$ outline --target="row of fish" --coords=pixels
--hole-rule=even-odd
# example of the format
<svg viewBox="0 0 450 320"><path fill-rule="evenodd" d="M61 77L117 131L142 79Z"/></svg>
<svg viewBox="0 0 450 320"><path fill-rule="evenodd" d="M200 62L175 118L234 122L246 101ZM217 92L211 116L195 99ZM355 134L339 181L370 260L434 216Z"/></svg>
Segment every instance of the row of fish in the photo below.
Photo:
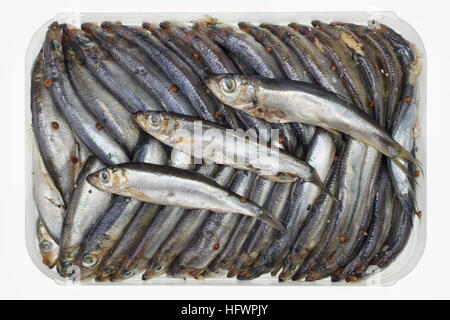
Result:
<svg viewBox="0 0 450 320"><path fill-rule="evenodd" d="M365 279L371 274L369 266L386 267L396 259L408 242L416 215L420 217L415 198L416 179L422 171L415 157L417 86L421 68L421 55L414 46L388 26L372 21L367 26L313 21L311 26L294 23L286 25L239 23L237 27L221 23L210 17L188 24L165 21L158 24L144 23L140 26L124 25L118 22L84 23L80 28L55 22L49 26L42 49L36 59L32 73L31 100L32 124L35 136L33 194L38 214L37 237L44 264L55 269L63 278L77 276L80 280L116 281L134 278L146 280L165 274L170 277L200 279L224 275L248 281L270 272L281 281L292 280L314 281L330 277L332 281L356 281Z"/></svg>

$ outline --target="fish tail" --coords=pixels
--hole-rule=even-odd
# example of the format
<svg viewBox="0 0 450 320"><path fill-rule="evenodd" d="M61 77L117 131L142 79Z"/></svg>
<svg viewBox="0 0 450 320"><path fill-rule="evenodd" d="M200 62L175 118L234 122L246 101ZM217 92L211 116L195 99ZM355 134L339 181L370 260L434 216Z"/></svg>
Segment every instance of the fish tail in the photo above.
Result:
<svg viewBox="0 0 450 320"><path fill-rule="evenodd" d="M328 189L322 181L319 176L315 170L313 170L313 177L311 181L312 183L316 185L324 192L328 195L335 201L337 202L338 200L336 196Z"/></svg>
<svg viewBox="0 0 450 320"><path fill-rule="evenodd" d="M256 218L269 225L282 232L286 232L286 229L284 225L280 222L278 218L274 217L272 213L266 209L264 208L262 208L262 214L256 217Z"/></svg>
<svg viewBox="0 0 450 320"><path fill-rule="evenodd" d="M391 159L399 169L400 169L407 175L408 179L408 181L412 184L417 185L417 180L415 179L415 175L410 171L408 169L401 161L402 160L404 161L404 159L399 159L398 156L395 158L393 158Z"/></svg>
<svg viewBox="0 0 450 320"><path fill-rule="evenodd" d="M413 155L403 148L402 147L400 151L394 159L393 157L394 162L396 162L396 164L401 160L403 160L411 163L417 168L421 171L422 175L423 174L423 170L421 162L416 159ZM402 170L404 170L405 166L401 165L403 166ZM405 173L408 173L406 169Z"/></svg>

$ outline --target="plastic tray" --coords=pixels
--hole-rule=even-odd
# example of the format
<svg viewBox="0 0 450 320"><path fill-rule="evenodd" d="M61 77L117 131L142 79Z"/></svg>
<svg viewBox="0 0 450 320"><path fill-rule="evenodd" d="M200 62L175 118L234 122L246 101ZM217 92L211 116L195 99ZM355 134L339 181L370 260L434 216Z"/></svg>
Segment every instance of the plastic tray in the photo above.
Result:
<svg viewBox="0 0 450 320"><path fill-rule="evenodd" d="M26 142L25 140L26 158L25 223L25 238L28 251L30 256L37 268L45 275L59 284L73 284L73 281L61 277L54 269L50 269L42 263L42 259L37 242L36 228L37 212L32 195L33 167L34 138L31 126L30 93L32 65L43 43L47 27L54 21L71 24L77 26L85 22L99 23L106 20L111 21L120 21L124 24L139 25L144 21L158 23L164 20L183 22L188 22L210 16L216 18L220 21L234 25L241 21L256 23L267 22L281 24L292 22L308 24L313 20L319 19L325 22L339 21L360 24L365 24L370 20L374 19L391 27L416 46L423 58L422 62L423 66L418 81L417 105L418 111L416 128L417 134L416 144L417 148L416 156L423 166L424 172L417 180L416 196L419 209L423 212L422 219L415 218L413 231L407 245L403 251L391 265L363 281L355 283L348 283L344 281L333 283L328 279L312 282L288 281L280 284L277 278L266 274L256 279L249 281L242 281L221 277L201 280L191 279L186 280L170 278L164 275L144 282L140 277L134 277L118 283L88 281L74 282L79 285L143 285L250 285L315 286L342 286L392 285L405 276L417 265L424 251L426 242L426 221L427 217L426 204L427 195L426 184L427 171L426 144L426 64L425 48L421 39L413 27L392 12L296 12L294 13L144 13L61 13L50 19L37 30L30 41L26 54L25 95L26 95L25 116Z"/></svg>

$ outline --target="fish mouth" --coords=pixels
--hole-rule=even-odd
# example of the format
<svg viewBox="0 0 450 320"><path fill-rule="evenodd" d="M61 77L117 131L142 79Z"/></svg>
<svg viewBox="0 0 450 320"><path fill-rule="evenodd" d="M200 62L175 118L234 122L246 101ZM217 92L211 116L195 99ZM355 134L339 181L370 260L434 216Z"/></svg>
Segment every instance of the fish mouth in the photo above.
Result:
<svg viewBox="0 0 450 320"><path fill-rule="evenodd" d="M87 182L96 188L100 190L102 190L99 187L99 183L98 178L96 173L90 173L86 178Z"/></svg>
<svg viewBox="0 0 450 320"><path fill-rule="evenodd" d="M215 74L213 75L209 75L204 81L207 87L213 94L217 95L220 91L219 82L223 77L227 76L227 74L218 74L220 75Z"/></svg>

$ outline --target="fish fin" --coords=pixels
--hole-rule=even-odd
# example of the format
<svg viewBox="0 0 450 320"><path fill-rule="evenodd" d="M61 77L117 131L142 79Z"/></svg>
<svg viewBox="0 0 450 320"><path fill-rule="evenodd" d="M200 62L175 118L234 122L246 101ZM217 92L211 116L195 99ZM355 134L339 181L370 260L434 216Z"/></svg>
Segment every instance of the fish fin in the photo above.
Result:
<svg viewBox="0 0 450 320"><path fill-rule="evenodd" d="M421 172L423 175L423 170L422 165L413 155L403 148L402 147L400 151L394 159L394 161L397 160L404 160L409 162L416 166ZM405 168L404 165L403 168ZM405 173L407 173L406 170Z"/></svg>
<svg viewBox="0 0 450 320"><path fill-rule="evenodd" d="M397 156L396 158L392 158L392 160L398 168L402 170L407 176L410 183L415 184L417 184L417 181L416 181L414 176L408 169L400 160Z"/></svg>

